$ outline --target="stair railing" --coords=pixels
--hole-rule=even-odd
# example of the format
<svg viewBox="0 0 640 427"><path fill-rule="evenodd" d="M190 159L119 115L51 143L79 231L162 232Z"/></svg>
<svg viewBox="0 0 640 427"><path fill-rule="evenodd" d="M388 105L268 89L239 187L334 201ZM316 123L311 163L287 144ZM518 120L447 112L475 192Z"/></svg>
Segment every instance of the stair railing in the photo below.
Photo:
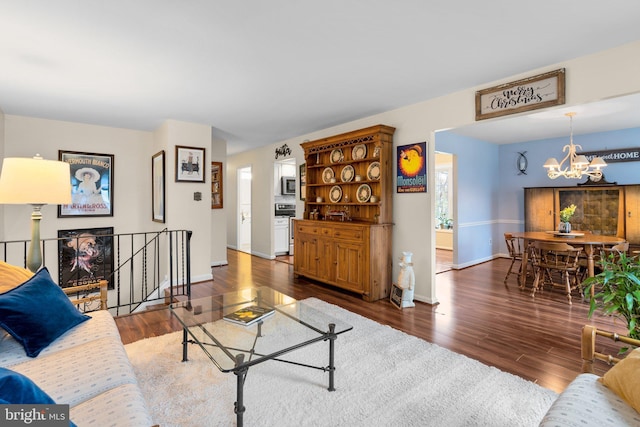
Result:
<svg viewBox="0 0 640 427"><path fill-rule="evenodd" d="M109 282L107 307L115 315L128 314L152 305L173 301L181 295L188 296L191 290L190 251L190 240L193 233L189 230L172 230L164 229L160 231L112 234L109 229L61 230L61 237L42 240L43 266L47 267L53 279L64 288L83 285L104 279ZM29 241L0 241L0 259L10 264L25 266ZM83 310L90 311L96 307L86 306Z"/></svg>

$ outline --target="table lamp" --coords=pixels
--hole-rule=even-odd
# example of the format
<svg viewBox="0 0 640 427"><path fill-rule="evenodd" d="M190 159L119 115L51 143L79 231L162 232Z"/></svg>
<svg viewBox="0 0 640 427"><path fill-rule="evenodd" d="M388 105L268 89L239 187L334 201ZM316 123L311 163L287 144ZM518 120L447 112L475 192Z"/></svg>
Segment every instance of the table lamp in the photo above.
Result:
<svg viewBox="0 0 640 427"><path fill-rule="evenodd" d="M0 204L29 204L33 206L30 244L27 256L27 268L33 272L37 271L42 263L42 257L40 241L40 221L42 217L41 209L44 204L71 204L71 191L70 168L68 163L59 161L45 160L37 154L34 158L4 158L0 178Z"/></svg>

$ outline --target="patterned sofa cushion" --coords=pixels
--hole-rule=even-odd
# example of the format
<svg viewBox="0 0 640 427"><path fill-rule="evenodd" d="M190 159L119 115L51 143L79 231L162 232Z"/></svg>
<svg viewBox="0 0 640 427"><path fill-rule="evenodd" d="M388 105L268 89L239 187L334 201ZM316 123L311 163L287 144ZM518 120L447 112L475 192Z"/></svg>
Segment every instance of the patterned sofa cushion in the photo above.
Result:
<svg viewBox="0 0 640 427"><path fill-rule="evenodd" d="M146 403L138 386L131 384L125 384L105 392L95 397L70 408L70 419L83 426L110 427L118 427L122 426L133 427L150 427L153 423L146 407Z"/></svg>
<svg viewBox="0 0 640 427"><path fill-rule="evenodd" d="M40 353L39 357L43 357L50 354L104 337L109 337L120 340L120 336L112 316L108 311L104 310L87 313L92 319L79 325L68 331L53 342ZM26 355L22 345L4 330L0 329L0 367L9 367L33 359Z"/></svg>
<svg viewBox="0 0 640 427"><path fill-rule="evenodd" d="M601 427L640 426L640 414L637 412L622 399L598 381L599 376L585 373L578 376L560 395L547 412L540 425L544 427L595 426Z"/></svg>

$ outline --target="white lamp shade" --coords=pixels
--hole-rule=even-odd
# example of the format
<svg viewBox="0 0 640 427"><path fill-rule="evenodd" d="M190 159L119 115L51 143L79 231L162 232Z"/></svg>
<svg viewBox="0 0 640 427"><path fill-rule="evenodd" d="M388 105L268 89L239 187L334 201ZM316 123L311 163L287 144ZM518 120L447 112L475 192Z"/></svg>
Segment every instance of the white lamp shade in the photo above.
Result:
<svg viewBox="0 0 640 427"><path fill-rule="evenodd" d="M555 158L549 158L545 163L543 166L546 168L557 168L560 166Z"/></svg>
<svg viewBox="0 0 640 427"><path fill-rule="evenodd" d="M45 160L41 158L4 158L0 178L0 204L71 204L71 190L70 167L68 163L59 161Z"/></svg>
<svg viewBox="0 0 640 427"><path fill-rule="evenodd" d="M579 167L584 167L589 165L589 162L585 155L578 155L575 159L573 163Z"/></svg>
<svg viewBox="0 0 640 427"><path fill-rule="evenodd" d="M592 159L591 166L597 169L599 169L607 166L606 162L600 157L595 157Z"/></svg>

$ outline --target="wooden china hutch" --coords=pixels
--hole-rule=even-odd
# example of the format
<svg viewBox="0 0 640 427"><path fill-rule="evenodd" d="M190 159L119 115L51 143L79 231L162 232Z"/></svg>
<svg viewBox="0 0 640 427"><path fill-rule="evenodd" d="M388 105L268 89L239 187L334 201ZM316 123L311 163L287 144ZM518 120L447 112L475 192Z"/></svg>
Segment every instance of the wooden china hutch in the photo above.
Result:
<svg viewBox="0 0 640 427"><path fill-rule="evenodd" d="M306 170L306 194L303 220L294 220L294 274L312 279L361 294L364 300L373 301L388 297L391 283L392 263L393 134L396 129L382 124L301 144L305 154Z"/></svg>

